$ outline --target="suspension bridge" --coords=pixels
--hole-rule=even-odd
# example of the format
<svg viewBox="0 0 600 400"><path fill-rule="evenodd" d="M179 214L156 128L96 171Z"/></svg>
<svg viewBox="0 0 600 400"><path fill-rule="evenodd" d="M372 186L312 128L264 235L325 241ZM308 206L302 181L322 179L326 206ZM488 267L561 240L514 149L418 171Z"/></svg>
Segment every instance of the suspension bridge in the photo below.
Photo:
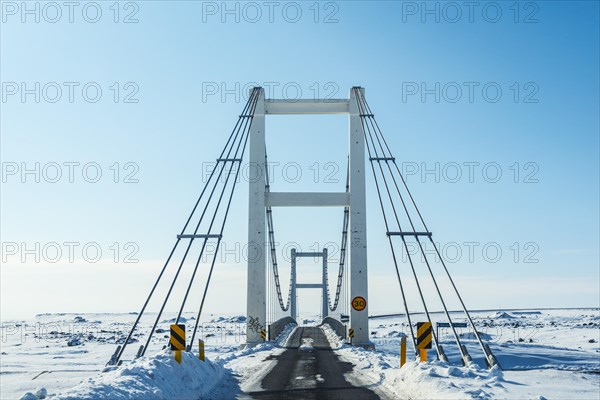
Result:
<svg viewBox="0 0 600 400"><path fill-rule="evenodd" d="M246 347L275 340L288 324L298 325L297 290L302 289L320 289L322 294L321 314L324 324L328 324L351 344L369 349L375 348L369 338L366 190L366 176L372 175L379 206L383 216L385 236L390 248L390 261L399 286L398 310L405 315L409 329L409 343L417 356L419 339L413 311L408 308L407 284L416 285L424 321L432 322L430 309L423 290L424 278L433 287L463 364L468 364L473 360L456 329L446 302L450 298L457 299L487 366L497 365L496 359L476 328L419 208L405 180L361 87L353 87L346 99L308 100L293 101L266 98L263 88L255 87L250 92L249 97L181 231L176 235L173 247L140 310L125 341L118 346L108 365L119 365L125 361L145 355L153 342L168 344L163 336L157 337L159 325L163 326L165 309L171 300L176 284L183 285L177 316L171 323L180 323L192 300L199 303L193 325L188 326L191 338L185 350L189 352L199 333L199 327L213 274L218 267L216 250L208 259L203 258L209 247L219 249L239 182L240 166L247 156L253 178L249 181L248 202L248 239ZM300 115L305 114L348 114L349 132L345 192L278 192L271 189L268 164L265 119L271 115ZM335 288L330 288L327 248L317 252L304 252L292 248L288 292L283 293L277 249L275 215L280 207L336 207L340 209L340 254ZM297 327L288 341L290 349L280 357L281 368L276 368L263 382L275 398L293 381L293 372L300 363L305 369L340 375L331 379L345 396L371 398L369 393L357 393L344 381L342 368L332 351L316 351L331 348L320 327ZM322 260L322 280L315 283L298 283L297 260L305 256ZM431 331L433 346L438 360L449 362L436 331ZM425 263L418 263L407 247L410 241L416 244ZM297 349L306 338L311 338L315 351L299 353ZM425 250L424 244L430 245L441 262L437 267ZM145 315L152 315L151 329L141 329L140 321ZM200 266L208 271L201 282L197 280ZM407 255L408 263L398 257L402 253Z"/></svg>

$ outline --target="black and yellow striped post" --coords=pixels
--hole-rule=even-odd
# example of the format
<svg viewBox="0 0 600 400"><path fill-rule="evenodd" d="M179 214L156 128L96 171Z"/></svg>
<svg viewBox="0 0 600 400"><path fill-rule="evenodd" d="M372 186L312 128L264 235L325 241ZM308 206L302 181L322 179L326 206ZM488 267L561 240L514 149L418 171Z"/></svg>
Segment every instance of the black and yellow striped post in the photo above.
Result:
<svg viewBox="0 0 600 400"><path fill-rule="evenodd" d="M350 341L351 343L353 338L355 334L355 333L353 328L350 328L349 331L349 335L348 335L350 339Z"/></svg>
<svg viewBox="0 0 600 400"><path fill-rule="evenodd" d="M417 347L420 351L420 362L427 362L427 349L432 349L432 326L431 322L418 322L417 325Z"/></svg>
<svg viewBox="0 0 600 400"><path fill-rule="evenodd" d="M262 328L264 329L261 329L261 337L264 341L265 339L266 341L267 333L266 329Z"/></svg>
<svg viewBox="0 0 600 400"><path fill-rule="evenodd" d="M199 359L204 362L205 360L205 350L204 341L200 339L199 340Z"/></svg>
<svg viewBox="0 0 600 400"><path fill-rule="evenodd" d="M170 348L174 353L174 357L177 362L181 365L182 357L182 351L186 349L185 328L185 324L170 324Z"/></svg>

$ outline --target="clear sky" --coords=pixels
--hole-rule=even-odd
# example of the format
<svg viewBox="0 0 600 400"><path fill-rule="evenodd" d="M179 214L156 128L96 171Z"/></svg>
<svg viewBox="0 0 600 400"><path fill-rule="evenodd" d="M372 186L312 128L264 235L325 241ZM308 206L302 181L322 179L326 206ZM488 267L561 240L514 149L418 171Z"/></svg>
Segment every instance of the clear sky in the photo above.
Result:
<svg viewBox="0 0 600 400"><path fill-rule="evenodd" d="M2 2L1 49L1 148L2 170L1 211L1 319L31 316L40 312L137 311L201 189L207 166L217 157L243 106L248 89L254 82L268 89L267 96L280 98L347 97L351 86L365 86L366 96L424 214L470 308L599 306L599 2L408 2L239 2L149 1L115 2L77 3L72 9L59 3L34 2ZM346 116L272 117L266 122L269 159L277 163L272 190L344 190L347 138ZM370 312L400 312L399 293L372 181L368 180ZM296 242L304 249L339 241L342 210L324 210L276 210L275 223L280 243ZM245 312L245 262L234 254L219 263L207 307L214 312ZM224 240L230 250L247 241L247 186L241 182ZM317 300L306 295L306 308L318 312ZM307 267L307 274L317 275L316 267ZM285 284L289 266L282 263ZM103 253L95 263L96 249Z"/></svg>

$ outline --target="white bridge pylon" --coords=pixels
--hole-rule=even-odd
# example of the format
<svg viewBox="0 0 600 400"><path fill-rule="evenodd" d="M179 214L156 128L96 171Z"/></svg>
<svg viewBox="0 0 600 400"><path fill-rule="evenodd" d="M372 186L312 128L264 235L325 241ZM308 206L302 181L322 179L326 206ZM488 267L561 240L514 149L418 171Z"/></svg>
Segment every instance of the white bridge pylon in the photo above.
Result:
<svg viewBox="0 0 600 400"><path fill-rule="evenodd" d="M366 208L365 177L365 138L355 87L351 91L348 99L312 99L292 101L279 99L265 99L264 90L260 88L249 136L249 156L250 166L253 170L253 178L249 184L248 265L247 298L247 319L254 322L247 325L247 345L255 345L263 342L260 331L256 326L266 327L267 321L267 246L267 229L265 216L267 207L345 207L349 208L348 244L348 253L350 292L350 298L361 297L368 302ZM267 191L265 187L266 177L265 153L266 151L265 122L267 115L310 115L313 114L347 114L349 123L348 140L349 179L347 191L332 193L306 192L281 192ZM368 347L373 346L369 340L368 319L368 306L359 311L350 309L350 325L354 331L353 344ZM328 307L326 291L324 289L323 304L324 311ZM364 88L359 88L360 93L364 96ZM295 306L295 295L291 298Z"/></svg>

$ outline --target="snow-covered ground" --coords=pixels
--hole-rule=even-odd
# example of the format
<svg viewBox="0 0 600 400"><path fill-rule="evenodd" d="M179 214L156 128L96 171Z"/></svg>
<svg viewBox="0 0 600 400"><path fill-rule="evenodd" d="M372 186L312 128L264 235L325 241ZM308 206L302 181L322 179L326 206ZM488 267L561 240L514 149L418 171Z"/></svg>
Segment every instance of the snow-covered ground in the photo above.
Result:
<svg viewBox="0 0 600 400"><path fill-rule="evenodd" d="M244 398L243 392L260 390L260 381L276 364L271 357L284 351L281 347L292 328L286 328L278 343L264 345L251 349L239 350L245 339L245 317L211 316L201 323L201 337L206 343L207 362L203 363L191 354L187 354L181 366L175 363L169 351L161 350L167 341L169 317L163 318L146 356L119 368L102 371L118 343L122 343L136 314L41 314L33 321L4 321L1 328L0 385L0 399L18 399L29 391L29 398L43 397L45 390L48 397L69 399L116 398ZM400 317L374 318L370 320L371 337L378 351L371 352L345 345L332 330L325 328L325 333L341 358L354 364L356 368L345 378L357 384L367 385L385 398L480 398L539 399L543 398L586 399L600 399L600 313L598 309L571 310L492 312L474 312L475 323L488 341L503 370L483 368L481 352L468 329L459 327L458 331L477 365L461 368L459 354L448 329L440 328L441 341L452 365L435 362L435 352L430 352L430 363L420 364L410 360L403 368L399 368L399 338L408 331L405 319ZM143 338L139 336L129 345L127 359L132 359ZM185 323L189 333L195 322L191 316ZM151 319L142 322L142 332L152 325ZM451 314L456 322L463 322L459 314ZM413 322L421 321L420 316L414 315ZM434 313L434 319L443 316Z"/></svg>
<svg viewBox="0 0 600 400"><path fill-rule="evenodd" d="M422 364L410 359L402 369L398 369L400 337L409 333L407 322L397 318L372 319L370 323L372 337L378 351L374 353L347 346L337 350L342 360L352 362L356 366L346 379L358 384L367 385L385 398L414 398L459 399L470 398L493 399L600 399L600 311L589 310L570 310L495 312L474 313L476 326L491 348L503 369L485 369L482 353L471 331L466 328L457 328L457 332L473 357L475 364L468 367L460 367L460 356L452 334L449 328L439 328L440 339L451 365L435 361L435 351L431 349L428 364ZM453 315L453 322L465 322L457 313ZM431 319L442 318L441 314L435 314ZM421 320L415 315L413 322Z"/></svg>

